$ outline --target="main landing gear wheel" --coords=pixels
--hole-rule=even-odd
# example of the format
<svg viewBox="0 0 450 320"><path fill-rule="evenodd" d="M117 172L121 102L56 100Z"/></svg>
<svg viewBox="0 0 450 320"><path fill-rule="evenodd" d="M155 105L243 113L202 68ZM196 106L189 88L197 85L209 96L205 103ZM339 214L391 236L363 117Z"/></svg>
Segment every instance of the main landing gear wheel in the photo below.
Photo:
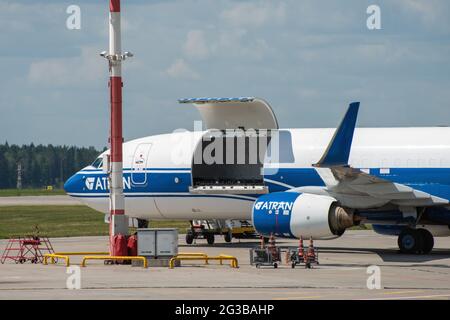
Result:
<svg viewBox="0 0 450 320"><path fill-rule="evenodd" d="M434 238L433 236L428 230L424 229L418 229L417 231L422 240L422 247L420 251L424 254L429 254L432 250L434 246Z"/></svg>
<svg viewBox="0 0 450 320"><path fill-rule="evenodd" d="M402 253L413 254L419 251L422 246L422 239L417 230L409 228L405 228L400 234L398 238L398 245Z"/></svg>
<svg viewBox="0 0 450 320"><path fill-rule="evenodd" d="M431 252L434 246L434 239L432 234L428 230L424 229L415 229L407 228L402 231L398 238L398 245L402 253L412 254L419 253L427 254Z"/></svg>

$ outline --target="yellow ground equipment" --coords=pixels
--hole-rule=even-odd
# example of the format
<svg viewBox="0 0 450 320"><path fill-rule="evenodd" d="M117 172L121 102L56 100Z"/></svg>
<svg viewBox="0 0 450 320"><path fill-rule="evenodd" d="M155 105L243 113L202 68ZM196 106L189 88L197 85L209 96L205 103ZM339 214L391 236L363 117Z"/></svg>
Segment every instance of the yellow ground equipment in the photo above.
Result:
<svg viewBox="0 0 450 320"><path fill-rule="evenodd" d="M221 254L218 256L208 256L207 254L203 253L182 253L170 259L169 264L169 268L173 269L175 265L175 261L181 261L204 260L205 264L209 264L209 261L212 260L219 261L221 265L223 264L223 260L229 260L230 262L230 266L233 268L238 268L238 261L236 257L228 255Z"/></svg>
<svg viewBox="0 0 450 320"><path fill-rule="evenodd" d="M139 260L143 262L143 267L147 268L148 264L146 258L141 256L110 256L108 252L58 252L51 254L45 254L43 264L48 265L48 259L50 259L51 264L57 263L58 259L64 259L66 266L70 266L70 256L83 256L81 266L84 267L86 266L86 261L89 260Z"/></svg>
<svg viewBox="0 0 450 320"><path fill-rule="evenodd" d="M48 264L48 258L51 258L51 264L55 264L58 258L59 259L64 259L67 267L70 266L70 259L68 255L52 254L46 254L44 255L43 264L46 265Z"/></svg>
<svg viewBox="0 0 450 320"><path fill-rule="evenodd" d="M51 264L56 264L58 259L64 259L66 263L66 266L70 266L70 260L69 256L91 255L109 255L109 252L54 252L56 253L46 254L44 255L43 264L46 265L48 264L48 260L50 257Z"/></svg>
<svg viewBox="0 0 450 320"><path fill-rule="evenodd" d="M143 262L143 267L147 269L148 265L147 258L142 256L113 256L94 255L90 256L84 256L81 264L82 268L86 266L86 261L89 260L139 260Z"/></svg>

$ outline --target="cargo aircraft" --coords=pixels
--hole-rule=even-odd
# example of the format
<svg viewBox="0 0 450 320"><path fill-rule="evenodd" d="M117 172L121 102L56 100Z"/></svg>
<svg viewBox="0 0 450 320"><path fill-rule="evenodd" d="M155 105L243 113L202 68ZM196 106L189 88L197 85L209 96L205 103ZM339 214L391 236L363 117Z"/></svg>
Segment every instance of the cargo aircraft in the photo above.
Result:
<svg viewBox="0 0 450 320"><path fill-rule="evenodd" d="M298 129L280 129L275 115L269 104L262 99L253 97L231 98L192 98L178 100L184 104L192 104L200 111L205 129L150 136L123 143L123 180L126 214L141 221L153 219L182 219L251 220L256 231L261 235L291 238L333 239L342 235L348 228L362 224L371 224L378 234L398 236L398 245L401 252L413 254L428 253L434 248L434 237L450 236L450 127L359 128L355 128L360 103L351 103L338 128ZM64 185L66 192L95 210L108 213L108 154L108 149L92 163L75 174Z"/></svg>

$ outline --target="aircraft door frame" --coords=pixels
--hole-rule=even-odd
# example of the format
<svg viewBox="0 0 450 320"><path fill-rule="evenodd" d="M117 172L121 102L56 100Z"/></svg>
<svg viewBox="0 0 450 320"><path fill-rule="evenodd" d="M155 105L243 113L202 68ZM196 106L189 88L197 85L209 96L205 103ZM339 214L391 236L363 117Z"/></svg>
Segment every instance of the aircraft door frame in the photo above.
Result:
<svg viewBox="0 0 450 320"><path fill-rule="evenodd" d="M152 145L152 143L141 143L137 145L133 155L131 171L131 183L133 186L142 187L147 185L147 178L148 174L146 168L147 170L148 160L149 156Z"/></svg>

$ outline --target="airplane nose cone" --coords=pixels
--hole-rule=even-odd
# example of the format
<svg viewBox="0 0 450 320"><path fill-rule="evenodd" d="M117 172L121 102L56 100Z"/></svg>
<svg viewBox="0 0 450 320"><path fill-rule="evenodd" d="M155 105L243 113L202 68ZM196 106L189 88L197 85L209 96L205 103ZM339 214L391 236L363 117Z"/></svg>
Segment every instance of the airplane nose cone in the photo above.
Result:
<svg viewBox="0 0 450 320"><path fill-rule="evenodd" d="M71 176L65 183L63 187L66 193L72 193L76 192L79 187L81 180L80 176L78 174L74 174L76 175Z"/></svg>

